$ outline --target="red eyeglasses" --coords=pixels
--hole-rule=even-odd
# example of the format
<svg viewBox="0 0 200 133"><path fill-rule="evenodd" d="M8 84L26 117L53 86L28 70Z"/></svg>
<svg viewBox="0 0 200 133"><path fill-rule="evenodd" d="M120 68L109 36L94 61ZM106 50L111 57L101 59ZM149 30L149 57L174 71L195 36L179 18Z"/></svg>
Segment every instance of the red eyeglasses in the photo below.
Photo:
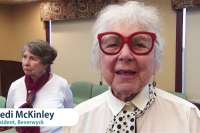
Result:
<svg viewBox="0 0 200 133"><path fill-rule="evenodd" d="M134 54L139 55L145 55L149 53L150 53L154 46L154 42L156 38L156 34L154 33L143 31L138 31L140 32L136 32L127 37L122 36L120 33L114 32L106 32L98 34L98 39L100 48L102 52L108 55L114 55L119 53L123 47L125 43L127 43L129 48Z"/></svg>

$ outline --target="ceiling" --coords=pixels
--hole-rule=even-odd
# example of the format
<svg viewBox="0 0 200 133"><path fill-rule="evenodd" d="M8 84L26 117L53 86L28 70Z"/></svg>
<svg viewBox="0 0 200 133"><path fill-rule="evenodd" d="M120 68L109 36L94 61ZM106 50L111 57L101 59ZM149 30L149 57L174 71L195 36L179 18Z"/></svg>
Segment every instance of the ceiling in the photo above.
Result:
<svg viewBox="0 0 200 133"><path fill-rule="evenodd" d="M25 3L37 1L45 1L43 0L0 0L0 4L16 4Z"/></svg>

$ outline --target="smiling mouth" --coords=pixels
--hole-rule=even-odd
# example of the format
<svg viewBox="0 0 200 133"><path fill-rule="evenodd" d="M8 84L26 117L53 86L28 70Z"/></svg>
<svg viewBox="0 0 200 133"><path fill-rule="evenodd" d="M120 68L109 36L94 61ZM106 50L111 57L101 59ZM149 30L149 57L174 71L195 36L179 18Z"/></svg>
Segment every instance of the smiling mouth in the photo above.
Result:
<svg viewBox="0 0 200 133"><path fill-rule="evenodd" d="M137 72L131 71L116 71L117 74L124 75L132 75L136 73Z"/></svg>

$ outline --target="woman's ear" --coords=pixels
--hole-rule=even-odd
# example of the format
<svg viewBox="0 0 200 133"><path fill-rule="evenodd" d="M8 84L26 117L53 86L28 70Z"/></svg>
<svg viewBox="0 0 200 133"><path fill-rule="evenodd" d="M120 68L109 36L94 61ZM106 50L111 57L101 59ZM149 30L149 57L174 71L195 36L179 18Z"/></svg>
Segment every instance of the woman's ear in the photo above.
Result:
<svg viewBox="0 0 200 133"><path fill-rule="evenodd" d="M47 69L49 65L50 64L45 64L45 69Z"/></svg>
<svg viewBox="0 0 200 133"><path fill-rule="evenodd" d="M158 66L155 60L154 64L153 73L153 75L155 75L158 69Z"/></svg>

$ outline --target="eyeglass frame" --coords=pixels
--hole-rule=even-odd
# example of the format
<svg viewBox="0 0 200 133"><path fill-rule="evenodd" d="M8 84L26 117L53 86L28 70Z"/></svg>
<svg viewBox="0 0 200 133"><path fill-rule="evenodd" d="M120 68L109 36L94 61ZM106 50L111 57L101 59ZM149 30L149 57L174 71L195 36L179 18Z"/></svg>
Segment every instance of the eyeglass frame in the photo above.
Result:
<svg viewBox="0 0 200 133"><path fill-rule="evenodd" d="M99 45L102 52L108 55L115 55L119 53L122 49L125 43L127 43L129 48L134 54L139 55L146 55L151 52L154 46L154 43L156 39L156 34L152 32L142 31L137 31L139 32L135 32L128 36L129 37L124 37L124 36L117 32L107 32L99 33L97 37L98 39ZM148 51L144 53L136 53L133 49L131 45L131 40L133 36L137 35L138 34L145 34L150 36L152 40L152 45L149 51ZM103 50L101 40L103 36L107 35L108 34L114 34L119 36L121 40L121 45L118 51L119 52L113 53L109 53Z"/></svg>

